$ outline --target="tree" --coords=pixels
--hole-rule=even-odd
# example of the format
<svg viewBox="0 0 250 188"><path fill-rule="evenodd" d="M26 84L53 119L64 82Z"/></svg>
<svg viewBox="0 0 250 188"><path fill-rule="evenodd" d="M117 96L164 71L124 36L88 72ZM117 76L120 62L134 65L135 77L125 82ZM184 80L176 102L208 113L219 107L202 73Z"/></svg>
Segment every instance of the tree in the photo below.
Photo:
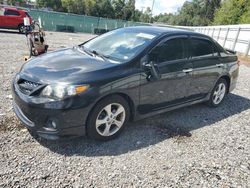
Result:
<svg viewBox="0 0 250 188"><path fill-rule="evenodd" d="M101 17L110 18L114 18L115 14L114 13L114 9L112 5L110 0L99 0L99 2L100 3L96 4L95 8L96 14L97 12L96 16Z"/></svg>
<svg viewBox="0 0 250 188"><path fill-rule="evenodd" d="M132 16L131 17L131 21L138 22L142 21L140 19L140 18L143 13L142 11L135 9L133 12Z"/></svg>
<svg viewBox="0 0 250 188"><path fill-rule="evenodd" d="M61 0L62 7L70 13L80 14L84 14L84 1L82 0Z"/></svg>
<svg viewBox="0 0 250 188"><path fill-rule="evenodd" d="M175 16L171 13L164 13L166 14L161 14L154 17L154 21L157 22L169 24L173 21L171 19Z"/></svg>
<svg viewBox="0 0 250 188"><path fill-rule="evenodd" d="M246 10L242 15L240 19L240 23L245 24L250 24L250 3L249 3L246 9Z"/></svg>
<svg viewBox="0 0 250 188"><path fill-rule="evenodd" d="M141 22L150 22L151 20L151 10L148 6L145 11L141 14L140 19Z"/></svg>
<svg viewBox="0 0 250 188"><path fill-rule="evenodd" d="M7 0L7 2L10 6L11 5L24 6L26 4L26 0Z"/></svg>
<svg viewBox="0 0 250 188"><path fill-rule="evenodd" d="M123 9L123 14L124 12L123 19L128 20L130 20L132 18L133 14L133 13L135 10L135 0L128 0Z"/></svg>
<svg viewBox="0 0 250 188"><path fill-rule="evenodd" d="M64 11L64 9L63 9L61 0L36 0L36 7L39 8L51 8L56 11Z"/></svg>
<svg viewBox="0 0 250 188"><path fill-rule="evenodd" d="M115 17L119 19L123 19L124 18L124 14L125 0L113 0L112 2L113 8L114 6Z"/></svg>
<svg viewBox="0 0 250 188"><path fill-rule="evenodd" d="M216 11L215 15L214 24L223 24L225 25L230 24L249 23L250 19L250 14L249 10L250 6L250 1L248 0L225 0L222 4L221 8Z"/></svg>
<svg viewBox="0 0 250 188"><path fill-rule="evenodd" d="M161 15L155 17L154 20L158 22L163 22L172 25L194 26L203 25L209 25L213 22L214 16L215 11L220 7L220 4L221 0L194 0L192 1L186 1L176 14L159 14Z"/></svg>
<svg viewBox="0 0 250 188"><path fill-rule="evenodd" d="M91 16L89 15L93 15L93 10L96 4L96 1L94 0L85 0L85 14Z"/></svg>
<svg viewBox="0 0 250 188"><path fill-rule="evenodd" d="M203 0L204 6L203 5L203 10L205 13L205 17L211 22L213 21L215 12L219 7L220 9L221 1L222 0L208 0L210 1L206 1L204 2Z"/></svg>

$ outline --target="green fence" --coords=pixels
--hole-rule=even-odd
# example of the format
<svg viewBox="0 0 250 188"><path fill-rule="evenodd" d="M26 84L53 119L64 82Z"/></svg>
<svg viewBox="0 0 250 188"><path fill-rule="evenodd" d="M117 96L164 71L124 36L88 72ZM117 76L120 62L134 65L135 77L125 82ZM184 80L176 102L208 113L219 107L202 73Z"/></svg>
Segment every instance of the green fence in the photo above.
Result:
<svg viewBox="0 0 250 188"><path fill-rule="evenodd" d="M42 25L45 30L52 31L63 31L74 32L95 33L100 33L112 30L118 28L122 27L135 26L142 25L146 25L148 24L135 22L121 20L109 19L105 18L88 16L72 14L68 13L59 13L61 12L44 11L31 9L29 13L33 18L33 19L38 20L39 16L41 19Z"/></svg>

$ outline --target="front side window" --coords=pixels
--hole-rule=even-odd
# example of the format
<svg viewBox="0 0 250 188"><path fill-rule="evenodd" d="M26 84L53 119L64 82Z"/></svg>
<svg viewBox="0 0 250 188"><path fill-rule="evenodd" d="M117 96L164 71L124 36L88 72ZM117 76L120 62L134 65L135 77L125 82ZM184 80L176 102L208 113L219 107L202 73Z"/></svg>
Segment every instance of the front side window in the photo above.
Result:
<svg viewBox="0 0 250 188"><path fill-rule="evenodd" d="M19 12L12 10L6 10L5 13L5 15L12 16L20 16Z"/></svg>
<svg viewBox="0 0 250 188"><path fill-rule="evenodd" d="M195 57L208 56L213 56L214 52L214 48L212 42L211 42L207 40L201 39L197 39L193 38L192 40L191 38L191 48L190 50L191 54L190 52L191 57Z"/></svg>
<svg viewBox="0 0 250 188"><path fill-rule="evenodd" d="M159 45L154 48L149 55L150 62L151 61L158 63L170 61L185 59L184 41L185 43L186 39L181 38L177 38L175 39L171 39L162 44Z"/></svg>
<svg viewBox="0 0 250 188"><path fill-rule="evenodd" d="M86 50L91 51L95 51L109 58L123 62L128 61L133 58L137 55L151 43L157 36L157 34L148 33L140 31L136 31L123 29L119 29L107 33L100 36L90 41L83 45Z"/></svg>

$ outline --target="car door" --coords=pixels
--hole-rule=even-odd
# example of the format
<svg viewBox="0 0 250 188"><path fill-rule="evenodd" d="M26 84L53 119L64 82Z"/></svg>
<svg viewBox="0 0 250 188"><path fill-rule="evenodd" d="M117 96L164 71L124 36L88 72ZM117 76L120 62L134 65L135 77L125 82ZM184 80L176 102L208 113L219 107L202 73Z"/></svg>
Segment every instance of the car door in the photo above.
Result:
<svg viewBox="0 0 250 188"><path fill-rule="evenodd" d="M148 53L148 62L153 62L159 74L159 78L155 79L151 74L150 71L145 70L141 77L140 96L140 104L138 109L139 113L144 114L161 109L183 103L188 100L188 95L187 90L189 86L192 72L192 64L188 63L186 45L189 38L185 35L181 36L168 38L161 42Z"/></svg>
<svg viewBox="0 0 250 188"><path fill-rule="evenodd" d="M216 81L222 73L223 69L223 65L220 60L220 56L214 43L207 38L192 36L194 37L190 37L190 48L189 46L190 61L193 65L193 70L191 86L189 89L189 93L191 94L192 98L196 99L205 97L213 88Z"/></svg>
<svg viewBox="0 0 250 188"><path fill-rule="evenodd" d="M4 15L5 13L5 26L9 28L17 28L20 23L21 23L23 18L21 16L19 12L14 10L6 9Z"/></svg>

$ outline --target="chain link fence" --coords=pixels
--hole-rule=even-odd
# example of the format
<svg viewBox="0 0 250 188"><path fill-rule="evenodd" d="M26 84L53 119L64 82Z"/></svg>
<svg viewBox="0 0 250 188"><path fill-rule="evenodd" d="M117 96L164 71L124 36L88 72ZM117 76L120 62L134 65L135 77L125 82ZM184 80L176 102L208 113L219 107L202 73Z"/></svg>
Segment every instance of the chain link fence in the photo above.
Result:
<svg viewBox="0 0 250 188"><path fill-rule="evenodd" d="M73 32L77 32L92 33L97 34L102 33L118 28L131 26L148 25L150 24L135 22L112 19L98 17L79 15L67 13L56 12L50 11L46 11L31 9L29 13L35 21L39 19L37 18L41 18L41 20L43 28L49 31L56 31Z"/></svg>

